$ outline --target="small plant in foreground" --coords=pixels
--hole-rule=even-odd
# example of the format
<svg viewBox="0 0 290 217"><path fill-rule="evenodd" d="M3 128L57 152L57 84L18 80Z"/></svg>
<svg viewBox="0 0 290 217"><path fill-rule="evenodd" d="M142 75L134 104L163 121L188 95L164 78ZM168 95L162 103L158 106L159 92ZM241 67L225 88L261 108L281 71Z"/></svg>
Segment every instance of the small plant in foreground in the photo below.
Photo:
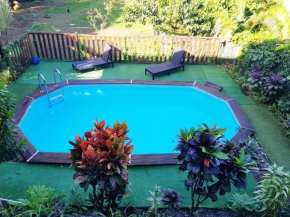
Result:
<svg viewBox="0 0 290 217"><path fill-rule="evenodd" d="M148 212L149 210L149 216L157 217L155 216L157 216L158 208L159 208L161 204L162 198L160 195L161 191L160 186L155 185L154 189L153 191L149 191L149 192L151 196L152 197L146 198L148 199L146 200L150 202L150 206Z"/></svg>
<svg viewBox="0 0 290 217"><path fill-rule="evenodd" d="M18 212L19 208L15 206L8 203L9 204L3 204L5 203L0 201L0 216L5 217L7 217L16 216L17 212Z"/></svg>
<svg viewBox="0 0 290 217"><path fill-rule="evenodd" d="M231 199L228 201L232 203L230 207L229 205L228 208L229 208L235 212L240 213L238 212L242 212L246 210L249 211L253 211L256 209L257 205L255 200L246 193L244 194L235 193L231 198Z"/></svg>
<svg viewBox="0 0 290 217"><path fill-rule="evenodd" d="M257 140L254 138L249 137L246 139L241 139L236 146L240 149L242 149L242 147L245 151L245 153L251 155L251 158L260 166L263 161L263 160L266 156L262 154L259 148L259 144ZM269 160L267 159L266 159L267 161Z"/></svg>
<svg viewBox="0 0 290 217"><path fill-rule="evenodd" d="M77 212L81 213L88 210L86 206L90 205L85 201L85 199L83 197L82 192L80 192L80 190L79 185L71 190L71 196L69 198L68 202L66 204L66 211L71 212Z"/></svg>
<svg viewBox="0 0 290 217"><path fill-rule="evenodd" d="M257 202L261 204L260 212L264 212L271 216L277 216L288 204L288 198L290 194L290 172L283 172L283 167L279 167L275 164L266 169L270 172L263 175L263 179L258 186L259 190L255 192L257 195L255 198Z"/></svg>
<svg viewBox="0 0 290 217"><path fill-rule="evenodd" d="M23 211L21 215L24 216L39 216L55 214L60 214L63 212L63 208L61 203L60 200L63 196L62 193L58 194L56 194L54 190L50 188L48 188L44 186L33 185L27 190L27 194L28 194L30 198L28 199L21 199L17 200L21 203L15 203L11 202L10 204L15 206L19 208L19 209Z"/></svg>
<svg viewBox="0 0 290 217"><path fill-rule="evenodd" d="M162 201L163 203L164 204L169 206L169 209L178 208L179 208L182 203L183 199L177 191L172 189L163 189Z"/></svg>
<svg viewBox="0 0 290 217"><path fill-rule="evenodd" d="M239 153L232 151L234 146L224 141L222 142L218 140L224 136L217 132L224 132L225 130L219 130L216 126L211 128L204 124L206 129L199 128L196 132L193 127L189 131L180 129L180 135L176 135L179 140L178 144L175 148L175 150L181 151L177 158L181 163L179 170L183 172L188 171L187 179L184 183L187 191L191 190L192 205L191 206L192 211L197 211L198 207L207 199L210 198L214 203L217 199L216 193L223 195L231 191L231 183L238 189L246 189L246 176L249 167L255 164L251 159L250 155L246 155L243 148ZM208 130L214 128L216 130Z"/></svg>
<svg viewBox="0 0 290 217"><path fill-rule="evenodd" d="M71 166L76 172L73 177L76 183L78 183L86 192L91 184L94 193L89 194L90 200L98 210L107 213L112 209L114 211L119 205L123 197L127 192L127 188L129 184L127 167L130 162L130 156L135 146L130 145L131 141L126 144L128 130L125 122L122 123L116 122L111 129L109 125L105 127L105 121L97 122L94 123L95 129L85 133L85 139L83 139L77 135L75 143L71 142L69 143L75 147L71 151L70 159L72 160Z"/></svg>

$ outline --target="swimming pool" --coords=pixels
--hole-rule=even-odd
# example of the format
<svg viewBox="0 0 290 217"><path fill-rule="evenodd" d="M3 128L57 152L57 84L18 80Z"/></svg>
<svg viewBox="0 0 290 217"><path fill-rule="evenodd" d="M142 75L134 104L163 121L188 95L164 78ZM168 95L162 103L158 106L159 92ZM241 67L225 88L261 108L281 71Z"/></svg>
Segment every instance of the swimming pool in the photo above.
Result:
<svg viewBox="0 0 290 217"><path fill-rule="evenodd" d="M38 152L46 152L69 153L69 149L73 147L67 141L74 141L76 133L82 136L87 131L93 127L93 121L97 118L111 125L117 120L121 122L126 121L129 128L128 136L133 139L133 143L135 147L133 154L149 154L174 153L173 149L176 145L176 140L175 135L179 133L179 128L184 128L197 127L197 124L206 123L210 125L217 123L219 127L226 127L228 131L224 134L228 140L232 139L237 132L237 129L240 125L233 113L228 103L193 86L163 85L107 84L99 84L95 85L69 85L64 88L65 94L65 100L49 107L47 99L45 95L33 100L29 108L19 124L20 129L34 146ZM60 89L50 93L51 96L59 94Z"/></svg>

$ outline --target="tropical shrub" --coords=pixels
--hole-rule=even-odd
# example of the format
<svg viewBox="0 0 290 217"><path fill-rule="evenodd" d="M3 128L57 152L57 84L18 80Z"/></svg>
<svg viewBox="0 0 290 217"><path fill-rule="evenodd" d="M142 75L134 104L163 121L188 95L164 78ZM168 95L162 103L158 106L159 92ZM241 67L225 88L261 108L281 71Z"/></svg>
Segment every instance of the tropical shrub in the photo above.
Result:
<svg viewBox="0 0 290 217"><path fill-rule="evenodd" d="M280 74L282 78L286 78L289 74L290 65L287 60L289 59L288 46L284 46L290 44L290 42L276 39L271 40L253 41L243 47L241 54L238 58L235 71L239 71L244 77L249 78L249 74L258 71L263 71L263 74L266 76L270 75L272 72L276 74ZM248 71L249 68L253 70ZM290 45L289 50L290 52Z"/></svg>
<svg viewBox="0 0 290 217"><path fill-rule="evenodd" d="M265 73L262 66L259 66L249 69L251 73L250 72L248 80L249 84L248 85L250 89L254 91L259 93L264 99L266 101L271 101L271 102L277 98L284 90L285 83L282 79L280 74L269 73L266 75L267 73Z"/></svg>
<svg viewBox="0 0 290 217"><path fill-rule="evenodd" d="M240 213L246 210L247 211L255 211L255 210L257 207L256 201L246 193L244 194L235 193L230 199L229 201L231 204L231 206L228 205L228 209L229 208L235 212Z"/></svg>
<svg viewBox="0 0 290 217"><path fill-rule="evenodd" d="M130 163L130 155L134 149L134 145L130 145L131 141L126 144L128 129L125 122L122 123L116 122L111 129L108 125L105 127L105 121L100 122L96 121L94 130L89 131L85 133L85 139L83 139L77 135L75 141L69 143L75 147L71 150L70 158L72 162L71 166L76 172L73 177L76 183L78 183L86 192L91 184L94 193L89 194L90 200L95 206L98 209L107 213L110 209L114 210L118 207L123 197L127 192L127 187L129 184L127 167Z"/></svg>
<svg viewBox="0 0 290 217"><path fill-rule="evenodd" d="M227 71L233 79L243 87L248 87L253 98L258 101L270 106L270 108L279 118L286 134L290 136L290 131L287 127L287 115L289 115L288 105L289 100L290 80L290 41L282 40L274 39L276 40L253 41L244 47L241 54L238 58L236 64L227 66Z"/></svg>
<svg viewBox="0 0 290 217"><path fill-rule="evenodd" d="M266 154L261 153L261 148L258 142L255 138L248 137L247 139L242 139L236 144L236 148L240 149L244 149L246 154L249 154L253 160L257 163L258 166L261 166L261 164L267 162L268 164L269 160L267 156L266 155Z"/></svg>
<svg viewBox="0 0 290 217"><path fill-rule="evenodd" d="M13 94L7 91L3 84L0 83L0 163L7 161L14 160L22 151L25 144L24 140L19 143L14 139L17 137L17 133L14 127L11 123L12 118L13 116L13 112L12 112L15 106L14 102L13 101Z"/></svg>
<svg viewBox="0 0 290 217"><path fill-rule="evenodd" d="M184 181L185 187L187 191L191 190L192 205L191 208L195 212L206 199L210 198L213 202L217 201L216 193L223 195L231 191L231 183L238 189L246 189L246 176L249 166L256 164L251 159L250 155L245 155L244 148L239 152L233 152L234 145L220 140L223 136L222 134L225 130L225 128L220 129L215 126L210 128L204 123L205 129L200 126L198 130L192 128L189 130L180 130L180 135L177 135L178 140L178 144L174 149L181 152L180 153L177 158L181 163L179 170L183 172L186 171L188 172L187 180Z"/></svg>
<svg viewBox="0 0 290 217"><path fill-rule="evenodd" d="M283 90L284 85L284 81L281 79L281 75L280 74L276 74L272 73L266 78L266 81L264 87L264 95L275 99Z"/></svg>
<svg viewBox="0 0 290 217"><path fill-rule="evenodd" d="M182 203L182 202L184 198L180 196L180 193L173 189L163 189L162 202L164 205L168 205L169 209L178 208L179 208Z"/></svg>
<svg viewBox="0 0 290 217"><path fill-rule="evenodd" d="M275 164L274 164L268 168L267 167L268 173L263 175L263 179L258 186L257 186L259 190L255 192L257 195L255 198L256 201L261 204L259 211L267 214L271 216L277 216L282 210L288 206L288 198L290 194L290 172L283 172L283 167L279 167Z"/></svg>
<svg viewBox="0 0 290 217"><path fill-rule="evenodd" d="M248 80L250 88L258 90L263 84L265 78L264 77L264 73L261 66L256 66L258 67L254 67L250 69L251 74L250 75Z"/></svg>

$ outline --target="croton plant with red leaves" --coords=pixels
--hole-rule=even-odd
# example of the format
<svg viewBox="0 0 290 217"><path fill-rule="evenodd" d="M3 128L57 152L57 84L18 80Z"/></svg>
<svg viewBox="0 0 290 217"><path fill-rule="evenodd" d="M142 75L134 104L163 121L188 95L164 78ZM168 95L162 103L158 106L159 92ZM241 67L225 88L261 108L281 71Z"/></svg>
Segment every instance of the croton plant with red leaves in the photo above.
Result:
<svg viewBox="0 0 290 217"><path fill-rule="evenodd" d="M134 145L130 145L131 141L127 136L128 130L126 122L120 123L117 121L111 129L109 125L105 126L105 120L94 122L95 127L93 130L86 132L83 139L78 135L76 135L75 142L68 142L75 147L69 151L71 152L70 158L72 162L71 166L76 172L73 177L76 183L78 183L86 192L91 184L93 189L93 193L89 195L91 201L95 206L95 208L105 211L117 208L126 192L127 187L129 184L127 167L130 163L130 155L134 149Z"/></svg>

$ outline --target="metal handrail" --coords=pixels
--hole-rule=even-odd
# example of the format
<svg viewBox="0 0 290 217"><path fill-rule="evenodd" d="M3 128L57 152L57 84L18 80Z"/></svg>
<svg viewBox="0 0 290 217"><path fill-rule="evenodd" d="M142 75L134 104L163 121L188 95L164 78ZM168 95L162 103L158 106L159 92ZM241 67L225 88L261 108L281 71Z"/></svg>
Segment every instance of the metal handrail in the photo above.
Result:
<svg viewBox="0 0 290 217"><path fill-rule="evenodd" d="M42 74L38 74L38 78L39 84L40 92L44 92L43 91L41 84L40 78L42 78L45 88L47 97L48 98L49 106L50 104L50 99L48 93L48 91L45 78L44 77Z"/></svg>
<svg viewBox="0 0 290 217"><path fill-rule="evenodd" d="M62 76L59 70L58 69L54 69L53 73L54 77L54 85L57 86L56 82L56 78L55 73L58 73L60 80L60 81L62 92L63 98L64 96L64 91L63 87Z"/></svg>

